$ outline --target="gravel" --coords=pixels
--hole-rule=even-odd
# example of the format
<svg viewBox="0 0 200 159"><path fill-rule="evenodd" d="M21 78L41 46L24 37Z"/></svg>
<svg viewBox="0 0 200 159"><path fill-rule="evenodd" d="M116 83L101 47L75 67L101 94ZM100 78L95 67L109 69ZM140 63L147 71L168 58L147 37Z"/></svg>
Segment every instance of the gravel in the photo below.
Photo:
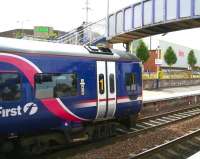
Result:
<svg viewBox="0 0 200 159"><path fill-rule="evenodd" d="M106 143L106 139L103 143L101 141L99 145L97 144L86 145L85 147L78 149L73 151L69 150L64 151L55 153L48 157L46 158L49 159L123 159L127 159L129 154L132 153L138 153L145 150L146 149L154 147L154 146L162 144L169 140L182 136L192 130L199 129L200 127L200 116L198 116L191 119L185 121L181 121L164 127L153 130L137 136L133 136L128 138L121 141L116 141L114 138L112 142L110 142Z"/></svg>

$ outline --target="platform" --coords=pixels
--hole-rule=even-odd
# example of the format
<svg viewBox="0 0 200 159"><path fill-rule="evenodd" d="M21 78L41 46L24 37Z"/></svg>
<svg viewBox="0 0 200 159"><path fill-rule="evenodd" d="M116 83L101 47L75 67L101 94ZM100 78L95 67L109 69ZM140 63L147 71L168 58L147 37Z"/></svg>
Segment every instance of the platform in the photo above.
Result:
<svg viewBox="0 0 200 159"><path fill-rule="evenodd" d="M188 158L186 159L200 159L200 151L195 154Z"/></svg>
<svg viewBox="0 0 200 159"><path fill-rule="evenodd" d="M166 100L171 99L184 97L191 96L200 95L200 86L187 86L185 87L181 87L169 88L154 90L143 90L143 102L146 103L157 101Z"/></svg>

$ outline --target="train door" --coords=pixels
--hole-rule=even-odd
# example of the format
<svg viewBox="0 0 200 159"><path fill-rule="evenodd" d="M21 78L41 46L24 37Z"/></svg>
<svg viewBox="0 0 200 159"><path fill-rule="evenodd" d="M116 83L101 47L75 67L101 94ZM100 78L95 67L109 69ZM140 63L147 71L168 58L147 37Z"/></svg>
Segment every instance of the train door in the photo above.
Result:
<svg viewBox="0 0 200 159"><path fill-rule="evenodd" d="M113 118L115 113L116 107L116 73L115 62L109 62L101 61L97 61L97 113L96 118L97 120L101 120L106 119Z"/></svg>

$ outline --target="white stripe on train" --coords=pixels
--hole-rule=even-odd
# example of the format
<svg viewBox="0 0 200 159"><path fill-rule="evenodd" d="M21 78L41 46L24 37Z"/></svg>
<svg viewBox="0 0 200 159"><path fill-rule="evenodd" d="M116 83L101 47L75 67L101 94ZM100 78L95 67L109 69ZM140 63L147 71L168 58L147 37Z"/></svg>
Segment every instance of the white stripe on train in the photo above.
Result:
<svg viewBox="0 0 200 159"><path fill-rule="evenodd" d="M92 107L96 107L97 106L97 102L83 102L85 103L80 103L75 105L76 108L86 108L89 107L87 108ZM142 100L142 97L140 96L138 97L136 98L138 99L132 100L127 97L128 98L125 98L117 99L117 103L126 103L135 101Z"/></svg>

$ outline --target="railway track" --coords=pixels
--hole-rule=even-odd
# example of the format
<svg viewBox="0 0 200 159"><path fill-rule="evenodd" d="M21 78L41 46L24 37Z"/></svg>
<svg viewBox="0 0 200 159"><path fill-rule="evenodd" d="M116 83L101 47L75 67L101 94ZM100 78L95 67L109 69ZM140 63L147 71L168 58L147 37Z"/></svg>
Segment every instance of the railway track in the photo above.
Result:
<svg viewBox="0 0 200 159"><path fill-rule="evenodd" d="M200 107L200 105L195 105L193 106L181 109L177 109L172 111L166 111L166 112L155 115L143 117L138 120L140 122L147 120L154 119L160 117L169 115L177 113L179 113L189 110Z"/></svg>
<svg viewBox="0 0 200 159"><path fill-rule="evenodd" d="M188 134L178 138L171 141L167 141L166 143L153 148L138 154L130 154L129 157L130 155L129 159L185 159L189 157L194 154L200 150L200 129L198 130L197 130Z"/></svg>
<svg viewBox="0 0 200 159"><path fill-rule="evenodd" d="M77 147L79 148L79 152L91 151L91 147L96 147L97 145L100 147L105 145L108 144L115 142L131 137L135 136L160 127L165 126L168 124L171 124L179 121L188 119L200 115L200 106L193 106L195 107L187 108L183 109L158 115L159 116L153 116L145 118L139 120L135 127L130 129L117 128L117 132L116 136L109 138L108 138L105 140L97 140L97 142L81 142L81 144L77 144L66 150L70 152L66 154L69 155L75 154L77 153L76 148ZM44 158L47 159L48 159L48 157ZM45 157L43 155L43 157L42 159ZM63 159L65 158L61 158L59 159Z"/></svg>
<svg viewBox="0 0 200 159"><path fill-rule="evenodd" d="M172 124L172 123L176 122L200 115L200 106L193 106L195 107L187 108L183 109L170 112L169 112L155 116L148 117L140 119L134 128L130 128L129 130L119 129L117 129L118 133L121 133L121 135L126 134L132 134L136 135L142 133L143 133L152 129L158 128L159 127L164 126L168 124Z"/></svg>

